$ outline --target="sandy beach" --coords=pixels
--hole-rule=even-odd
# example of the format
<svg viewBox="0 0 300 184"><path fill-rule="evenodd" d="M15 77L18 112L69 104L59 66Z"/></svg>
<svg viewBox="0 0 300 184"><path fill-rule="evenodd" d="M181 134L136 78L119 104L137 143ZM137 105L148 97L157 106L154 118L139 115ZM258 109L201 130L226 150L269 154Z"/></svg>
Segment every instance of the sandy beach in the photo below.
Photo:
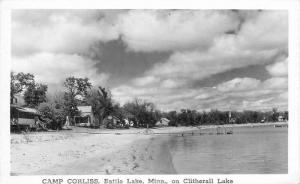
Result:
<svg viewBox="0 0 300 184"><path fill-rule="evenodd" d="M176 172L173 166L171 156L166 142L167 133L174 134L188 131L199 130L199 127L167 127L151 129L149 131L154 134L147 134L145 129L138 129L134 128L123 130L106 130L79 128L76 127L69 131L47 132L37 132L26 134L11 134L11 175L69 175L112 174L175 174ZM241 126L263 126L274 125L271 123L255 124L229 125L234 127ZM202 126L201 129L215 128L217 126ZM156 134L166 134L165 136L157 136Z"/></svg>
<svg viewBox="0 0 300 184"><path fill-rule="evenodd" d="M172 167L171 158L168 158L167 149L164 144L162 139L154 139L155 135L145 134L146 129L137 129L133 128L125 130L100 130L80 128L76 128L70 131L50 132L40 132L25 134L11 134L11 175L55 174L134 174L165 173L167 174L176 172ZM183 127L179 128L169 127L150 130L156 133L172 133L184 131L196 130L198 128L192 127Z"/></svg>

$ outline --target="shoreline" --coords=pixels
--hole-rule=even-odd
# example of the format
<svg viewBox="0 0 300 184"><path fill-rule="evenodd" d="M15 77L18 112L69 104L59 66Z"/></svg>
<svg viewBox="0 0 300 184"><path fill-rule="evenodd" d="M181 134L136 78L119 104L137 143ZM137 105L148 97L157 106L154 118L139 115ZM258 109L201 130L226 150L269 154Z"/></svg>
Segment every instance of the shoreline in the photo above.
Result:
<svg viewBox="0 0 300 184"><path fill-rule="evenodd" d="M150 130L158 134L171 134L168 136L159 136L155 134L144 134L146 129L107 130L90 130L92 132L78 133L89 129L75 129L71 132L60 132L34 133L26 135L20 134L11 135L11 175L49 175L88 174L177 174L172 162L172 158L166 142L169 136L174 136L183 132L198 131L199 127L161 127ZM232 125L228 125L223 127L252 127L276 125L287 125L286 121L278 123L267 123ZM218 127L217 125L206 125L199 128L202 129L212 129Z"/></svg>
<svg viewBox="0 0 300 184"><path fill-rule="evenodd" d="M176 174L172 161L171 155L166 145L166 140L161 140L161 138L156 136L152 136L147 139L143 139L137 140L128 145L127 146L113 152L100 156L96 156L82 160L77 161L69 163L65 165L55 165L51 167L31 173L34 175L45 175L50 172L53 175L89 175L93 174L100 175L127 174L142 174L140 175L149 174Z"/></svg>
<svg viewBox="0 0 300 184"><path fill-rule="evenodd" d="M69 135L60 139L56 139L61 132L48 133L48 138L45 140L38 139L38 134L32 134L33 140L28 142L12 140L11 149L11 175L60 175L77 174L75 175L86 174L138 174L164 173L168 174L175 173L170 156L167 153L166 147L162 146L163 140L154 135L146 135L141 133L141 129L130 130L130 133L136 132L136 134L83 134ZM156 168L163 168L158 173ZM160 132L167 130L164 128Z"/></svg>

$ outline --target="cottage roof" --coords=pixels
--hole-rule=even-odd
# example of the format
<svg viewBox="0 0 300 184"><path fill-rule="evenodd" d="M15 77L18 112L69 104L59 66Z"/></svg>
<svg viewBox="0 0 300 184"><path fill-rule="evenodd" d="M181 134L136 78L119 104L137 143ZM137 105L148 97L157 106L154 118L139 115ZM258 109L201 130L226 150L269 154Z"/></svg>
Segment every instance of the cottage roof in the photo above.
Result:
<svg viewBox="0 0 300 184"><path fill-rule="evenodd" d="M41 114L37 109L25 107L21 107L16 105L11 105L11 109L13 109L23 112L32 114L37 115L41 115Z"/></svg>
<svg viewBox="0 0 300 184"><path fill-rule="evenodd" d="M92 107L90 106L79 106L77 107L80 112L81 110L81 113L92 113Z"/></svg>
<svg viewBox="0 0 300 184"><path fill-rule="evenodd" d="M165 118L161 118L161 121L167 122L171 121L169 119Z"/></svg>
<svg viewBox="0 0 300 184"><path fill-rule="evenodd" d="M31 108L23 107L25 108L19 109L21 111L30 113L35 114L39 114L39 111L35 109Z"/></svg>
<svg viewBox="0 0 300 184"><path fill-rule="evenodd" d="M167 124L171 121L166 118L162 118L155 124L158 125L169 125Z"/></svg>

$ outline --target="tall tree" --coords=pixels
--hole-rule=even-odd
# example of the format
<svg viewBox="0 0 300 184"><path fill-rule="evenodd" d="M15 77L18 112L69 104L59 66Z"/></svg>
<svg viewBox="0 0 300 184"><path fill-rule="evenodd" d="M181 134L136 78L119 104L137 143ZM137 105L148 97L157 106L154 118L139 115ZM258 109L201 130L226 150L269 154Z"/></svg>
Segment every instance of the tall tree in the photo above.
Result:
<svg viewBox="0 0 300 184"><path fill-rule="evenodd" d="M153 103L145 101L138 99L134 99L134 101L133 102L129 102L127 103L123 106L125 110L131 114L133 118L131 119L136 127L145 127L150 126L148 127L153 127L160 117L155 110L155 107Z"/></svg>
<svg viewBox="0 0 300 184"><path fill-rule="evenodd" d="M34 80L34 75L29 73L26 74L22 72L16 74L13 72L11 72L10 91L10 100L12 104L15 95L20 93L24 91L24 90L30 86L34 85L35 81Z"/></svg>
<svg viewBox="0 0 300 184"><path fill-rule="evenodd" d="M78 99L79 99L83 100L86 96L89 89L91 89L92 85L89 81L89 79L87 78L76 78L74 76L66 78L64 85L66 89L64 96L65 108L66 113L72 118L76 115L78 114L77 103L78 105Z"/></svg>
<svg viewBox="0 0 300 184"><path fill-rule="evenodd" d="M272 114L271 118L273 122L274 122L278 121L279 113L277 108L273 108L272 110Z"/></svg>
<svg viewBox="0 0 300 184"><path fill-rule="evenodd" d="M288 121L288 111L285 111L284 114L284 120Z"/></svg>
<svg viewBox="0 0 300 184"><path fill-rule="evenodd" d="M102 124L103 119L109 116L114 110L113 104L112 102L112 98L111 94L109 90L105 88L100 86L99 88L98 86L98 90L92 90L88 96L87 101L88 99L88 103L92 105L93 112L99 122L99 124Z"/></svg>
<svg viewBox="0 0 300 184"><path fill-rule="evenodd" d="M170 111L172 112L168 112L167 116L166 116L170 121L169 125L172 126L178 126L178 117L176 116L178 116L176 111Z"/></svg>
<svg viewBox="0 0 300 184"><path fill-rule="evenodd" d="M61 128L65 120L66 115L63 108L60 104L62 102L53 101L51 98L49 101L39 104L38 109L43 115L44 120L48 123L49 126L53 129Z"/></svg>
<svg viewBox="0 0 300 184"><path fill-rule="evenodd" d="M24 94L24 99L27 105L31 107L37 107L40 103L45 102L46 102L46 97L47 87L48 89L47 85L43 84L31 84L26 90Z"/></svg>

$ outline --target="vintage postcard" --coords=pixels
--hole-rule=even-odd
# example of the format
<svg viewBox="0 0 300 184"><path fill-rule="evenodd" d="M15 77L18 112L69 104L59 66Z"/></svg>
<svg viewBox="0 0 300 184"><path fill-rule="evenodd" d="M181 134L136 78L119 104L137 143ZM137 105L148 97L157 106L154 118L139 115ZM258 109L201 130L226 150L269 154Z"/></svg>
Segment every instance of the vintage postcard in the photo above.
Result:
<svg viewBox="0 0 300 184"><path fill-rule="evenodd" d="M200 2L186 6L181 2L145 7L136 2L119 6L108 4L101 6L100 2L86 3L59 3L41 2L36 4L4 1L1 8L1 84L4 88L1 92L2 138L1 143L1 183L84 184L160 184L186 183L190 184L261 183L299 183L299 114L299 43L299 1L265 3L269 6L250 5L227 5L214 7L210 4L202 6Z"/></svg>

